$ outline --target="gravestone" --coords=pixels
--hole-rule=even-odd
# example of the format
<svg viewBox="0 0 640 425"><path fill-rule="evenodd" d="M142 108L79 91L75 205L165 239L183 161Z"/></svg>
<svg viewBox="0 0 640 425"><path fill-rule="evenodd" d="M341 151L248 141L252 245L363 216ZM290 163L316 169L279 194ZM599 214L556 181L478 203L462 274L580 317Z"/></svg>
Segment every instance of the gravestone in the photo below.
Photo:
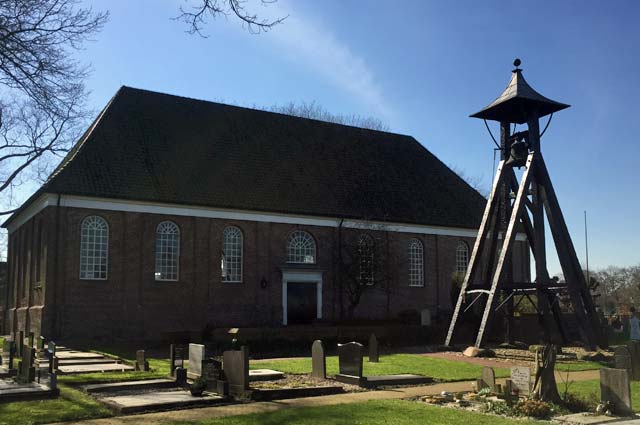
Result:
<svg viewBox="0 0 640 425"><path fill-rule="evenodd" d="M19 363L17 378L18 383L29 383L35 381L35 369L33 365L35 358L35 349L28 345L24 345L22 359Z"/></svg>
<svg viewBox="0 0 640 425"><path fill-rule="evenodd" d="M379 358L378 341L375 335L375 334L372 333L369 339L369 362L375 362L375 363L379 362Z"/></svg>
<svg viewBox="0 0 640 425"><path fill-rule="evenodd" d="M601 400L603 403L610 402L614 405L614 413L621 415L633 415L631 403L631 399L630 382L628 370L622 369L600 368L600 378Z"/></svg>
<svg viewBox="0 0 640 425"><path fill-rule="evenodd" d="M149 364L146 358L145 350L137 350L136 353L136 359L135 370L138 371L149 371Z"/></svg>
<svg viewBox="0 0 640 425"><path fill-rule="evenodd" d="M249 388L249 360L248 347L242 346L240 350L231 350L223 352L223 367L224 375L228 383L228 389L230 394L242 397L245 396L246 392Z"/></svg>
<svg viewBox="0 0 640 425"><path fill-rule="evenodd" d="M630 379L632 377L633 369L633 365L630 350L625 346L621 346L616 348L614 352L615 368L618 369L626 369Z"/></svg>
<svg viewBox="0 0 640 425"><path fill-rule="evenodd" d="M510 377L511 384L510 384L512 391L516 392L520 395L529 395L531 388L531 372L530 368L525 366L524 367L512 367Z"/></svg>
<svg viewBox="0 0 640 425"><path fill-rule="evenodd" d="M315 340L312 345L312 378L326 379L326 357L324 348L321 340Z"/></svg>
<svg viewBox="0 0 640 425"><path fill-rule="evenodd" d="M174 377L176 368L181 367L179 368L184 368L184 347L172 344L170 346L170 375Z"/></svg>
<svg viewBox="0 0 640 425"><path fill-rule="evenodd" d="M14 369L14 357L16 353L16 349L14 341L8 338L4 340L3 346L2 359L2 364L6 370L10 370Z"/></svg>
<svg viewBox="0 0 640 425"><path fill-rule="evenodd" d="M339 373L343 375L362 377L363 364L362 353L362 344L355 342L350 342L346 344L338 344L339 369Z"/></svg>
<svg viewBox="0 0 640 425"><path fill-rule="evenodd" d="M55 371L57 367L56 346L55 342L51 341L50 341L47 346L47 347L44 352L45 356L48 360L49 365L48 370L50 374L54 372Z"/></svg>
<svg viewBox="0 0 640 425"><path fill-rule="evenodd" d="M431 314L429 309L425 309L421 310L421 326L431 326Z"/></svg>
<svg viewBox="0 0 640 425"><path fill-rule="evenodd" d="M496 390L495 389L495 373L493 369L493 368L484 366L482 370L481 378L482 384L482 388L488 388L492 391Z"/></svg>
<svg viewBox="0 0 640 425"><path fill-rule="evenodd" d="M630 341L627 346L629 350L631 355L632 369L632 380L636 381L640 380L640 341Z"/></svg>
<svg viewBox="0 0 640 425"><path fill-rule="evenodd" d="M189 379L195 379L201 376L202 372L202 363L205 357L205 346L200 344L189 344L189 362L188 366L187 375Z"/></svg>
<svg viewBox="0 0 640 425"><path fill-rule="evenodd" d="M16 350L16 356L21 357L23 353L24 339L24 331L20 331L19 330L18 335Z"/></svg>

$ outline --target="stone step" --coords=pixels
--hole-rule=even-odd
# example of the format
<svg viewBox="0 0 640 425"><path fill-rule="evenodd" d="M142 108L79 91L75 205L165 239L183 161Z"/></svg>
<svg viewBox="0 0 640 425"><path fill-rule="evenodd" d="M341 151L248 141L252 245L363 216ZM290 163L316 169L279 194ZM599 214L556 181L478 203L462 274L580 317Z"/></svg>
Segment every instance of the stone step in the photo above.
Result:
<svg viewBox="0 0 640 425"><path fill-rule="evenodd" d="M151 380L146 380L122 382L118 382L103 384L87 385L82 388L88 393L92 393L115 392L120 391L143 390L163 389L176 387L175 381L170 379L149 379Z"/></svg>

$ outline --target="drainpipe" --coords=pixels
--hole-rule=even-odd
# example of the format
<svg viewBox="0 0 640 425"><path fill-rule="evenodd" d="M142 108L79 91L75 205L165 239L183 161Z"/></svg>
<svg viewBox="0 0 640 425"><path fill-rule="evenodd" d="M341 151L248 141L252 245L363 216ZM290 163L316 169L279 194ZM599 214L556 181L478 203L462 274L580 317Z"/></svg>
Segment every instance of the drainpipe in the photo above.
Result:
<svg viewBox="0 0 640 425"><path fill-rule="evenodd" d="M440 273L439 250L439 241L437 233L435 236L435 244L436 248L435 249L436 271L436 286L435 284L436 292L436 306L435 317L439 317L440 301Z"/></svg>
<svg viewBox="0 0 640 425"><path fill-rule="evenodd" d="M343 269L342 246L342 230L343 226L344 218L342 218L339 223L338 230L338 268L337 266L338 274L339 304L340 308L340 320L344 319L344 307L343 298L344 300L343 291Z"/></svg>
<svg viewBox="0 0 640 425"><path fill-rule="evenodd" d="M61 196L58 192L57 196L54 231L55 239L54 245L55 249L54 251L53 272L51 275L53 276L53 300L51 304L51 330L52 334L51 337L57 337L57 315L58 305L57 307L58 298L59 274L58 276L60 252L59 251L59 243L60 213ZM46 298L46 288L45 291L45 306L47 301Z"/></svg>

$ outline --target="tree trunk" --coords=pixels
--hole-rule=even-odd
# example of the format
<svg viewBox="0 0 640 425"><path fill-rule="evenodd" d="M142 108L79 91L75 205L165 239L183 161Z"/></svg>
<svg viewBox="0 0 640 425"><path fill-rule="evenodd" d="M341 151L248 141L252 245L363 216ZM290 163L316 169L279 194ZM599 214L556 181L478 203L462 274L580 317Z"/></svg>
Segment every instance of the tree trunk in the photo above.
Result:
<svg viewBox="0 0 640 425"><path fill-rule="evenodd" d="M559 403L561 400L557 388L554 371L556 360L556 348L552 345L545 345L542 350L537 350L535 358L536 366L535 381L533 393L533 398L540 400L553 403Z"/></svg>

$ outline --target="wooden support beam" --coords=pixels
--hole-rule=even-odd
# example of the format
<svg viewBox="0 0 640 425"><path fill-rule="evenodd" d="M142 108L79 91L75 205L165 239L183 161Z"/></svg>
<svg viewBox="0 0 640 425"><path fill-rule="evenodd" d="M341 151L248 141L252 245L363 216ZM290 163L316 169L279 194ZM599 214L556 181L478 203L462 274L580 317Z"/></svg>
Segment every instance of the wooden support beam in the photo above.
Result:
<svg viewBox="0 0 640 425"><path fill-rule="evenodd" d="M504 161L500 161L489 198L486 205L482 220L474 246L471 257L454 311L445 341L445 345L449 345L451 341L468 285L472 282L475 274L479 266L482 254L482 250L485 243L490 221L496 208L497 200L496 196L500 188L504 182Z"/></svg>
<svg viewBox="0 0 640 425"><path fill-rule="evenodd" d="M532 174L532 169L534 165L534 154L529 154L527 159L526 166L510 217L506 233L504 236L503 246L499 256L498 261L491 285L491 291L488 297L476 340L475 346L479 348L483 342L485 330L488 324L493 307L496 292L505 272L505 263L511 252L517 231L516 228L519 221L519 217L522 211L526 194Z"/></svg>

